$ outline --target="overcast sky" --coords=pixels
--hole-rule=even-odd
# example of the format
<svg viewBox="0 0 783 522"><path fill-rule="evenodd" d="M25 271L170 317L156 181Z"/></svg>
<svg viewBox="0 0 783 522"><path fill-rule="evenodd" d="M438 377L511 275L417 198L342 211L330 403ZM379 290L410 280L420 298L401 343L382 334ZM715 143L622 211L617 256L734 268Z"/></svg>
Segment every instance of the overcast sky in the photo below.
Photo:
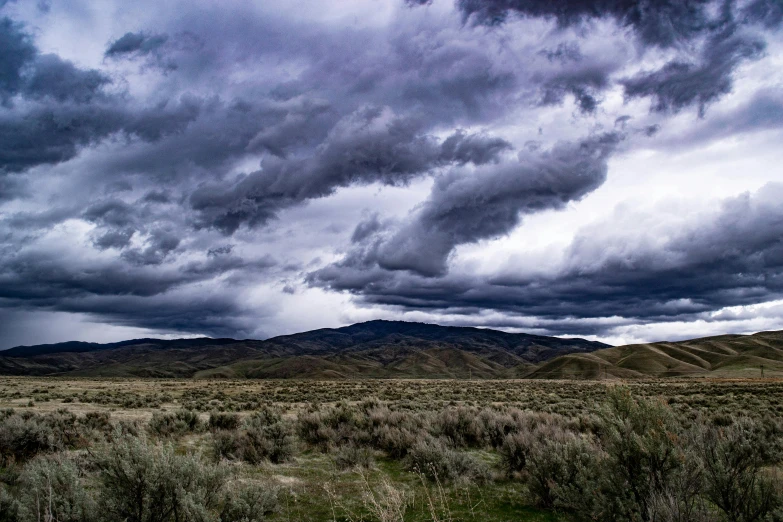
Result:
<svg viewBox="0 0 783 522"><path fill-rule="evenodd" d="M490 327L550 335L579 336L615 344L783 328L783 3L779 0L437 0L139 1L113 0L0 0L0 347L71 340L108 341L147 336L219 336L257 338L378 318Z"/></svg>

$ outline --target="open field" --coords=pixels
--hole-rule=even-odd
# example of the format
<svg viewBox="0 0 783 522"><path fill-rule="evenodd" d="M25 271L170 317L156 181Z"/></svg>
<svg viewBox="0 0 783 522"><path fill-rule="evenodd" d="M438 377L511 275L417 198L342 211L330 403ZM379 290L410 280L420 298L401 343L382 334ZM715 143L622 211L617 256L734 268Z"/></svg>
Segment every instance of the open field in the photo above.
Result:
<svg viewBox="0 0 783 522"><path fill-rule="evenodd" d="M228 381L1 377L0 386L1 489L0 510L16 510L13 520L35 520L23 505L28 488L74 463L74 475L89 495L81 500L91 506L64 520L91 520L88 510L106 511L107 486L97 472L108 455L142 452L152 459L194 459L202 473L222 474L222 499L208 506L213 520L480 520L484 521L589 519L599 513L622 520L765 520L761 518L727 518L710 496L709 458L699 452L705 440L723 441L716 431L741 425L761 453L753 469L775 492L767 510L770 514L778 507L778 448L783 430L783 382L776 380L531 381L527 380L362 380L348 381L244 380ZM560 483L569 464L551 460L558 455L592 470L587 478L608 497L633 485L634 477L664 472L669 482L621 506L594 505L589 512L576 509L582 494ZM701 489L679 503L697 499L702 518L661 518L668 507L655 504L679 481L690 477L690 462L698 463ZM625 480L614 453L629 435L640 437L636 451L656 453L672 465L665 469L650 469L649 454ZM227 511L235 489L239 498L251 490L265 493L242 505L252 512L238 518ZM596 470L616 466L609 482ZM655 432L663 426L664 439L655 439ZM196 520L188 516L163 520Z"/></svg>
<svg viewBox="0 0 783 522"><path fill-rule="evenodd" d="M0 377L0 408L24 408L39 412L52 411L63 407L75 412L105 411L118 418L149 419L154 411L171 411L182 408L208 413L212 411L250 412L263 406L274 406L292 414L314 403L328 406L343 401L355 403L372 398L393 406L416 410L427 410L459 405L476 406L507 406L533 411L575 416L596 412L606 397L606 391L617 386L627 387L635 396L660 398L682 414L733 415L742 412L763 416L783 415L783 379L662 379L617 381L519 380L384 380L374 379L341 381L279 380L241 380L83 379L19 377ZM30 400L35 404L28 408Z"/></svg>

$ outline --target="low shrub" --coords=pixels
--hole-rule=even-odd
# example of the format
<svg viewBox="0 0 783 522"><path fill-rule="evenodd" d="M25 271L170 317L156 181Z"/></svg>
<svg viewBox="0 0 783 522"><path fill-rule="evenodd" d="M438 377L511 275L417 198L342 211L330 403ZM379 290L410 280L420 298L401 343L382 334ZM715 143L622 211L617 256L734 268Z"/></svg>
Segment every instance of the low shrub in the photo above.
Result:
<svg viewBox="0 0 783 522"><path fill-rule="evenodd" d="M14 414L5 417L0 425L0 465L7 466L13 463L23 463L39 454L53 451L58 449L58 441L51 427L39 420L37 416L26 416Z"/></svg>
<svg viewBox="0 0 783 522"><path fill-rule="evenodd" d="M295 443L291 428L277 416L272 417L262 414L248 417L240 430L218 430L213 432L212 439L212 445L215 456L219 458L239 459L252 464L256 464L264 460L274 463L281 463L291 458L295 451Z"/></svg>
<svg viewBox="0 0 783 522"><path fill-rule="evenodd" d="M6 489L1 483L0 486L0 522L18 522L19 518L19 503Z"/></svg>
<svg viewBox="0 0 783 522"><path fill-rule="evenodd" d="M426 435L422 432L416 433L406 428L386 425L376 429L373 440L375 448L385 451L390 458L399 460L405 458L414 445Z"/></svg>
<svg viewBox="0 0 783 522"><path fill-rule="evenodd" d="M531 446L533 442L532 435L528 430L524 432L508 434L499 449L501 467L508 476L511 477L519 474L526 468Z"/></svg>
<svg viewBox="0 0 783 522"><path fill-rule="evenodd" d="M235 413L218 412L212 411L210 415L208 423L209 429L214 430L236 430L241 424L240 416Z"/></svg>
<svg viewBox="0 0 783 522"><path fill-rule="evenodd" d="M747 522L763 520L781 504L781 498L773 481L764 466L777 463L780 459L780 449L777 438L770 439L758 423L747 418L741 418L728 427L707 426L702 429L701 444L707 498L721 510L730 522Z"/></svg>
<svg viewBox="0 0 783 522"><path fill-rule="evenodd" d="M448 481L457 480L467 482L485 482L489 476L489 469L484 463L468 454L451 449L443 441L438 439L428 438L413 445L406 458L408 469L418 472L433 480L444 480Z"/></svg>
<svg viewBox="0 0 783 522"><path fill-rule="evenodd" d="M191 455L177 455L171 446L151 444L142 433L137 437L117 436L113 442L96 454L94 464L100 471L99 475L100 493L99 499L101 512L111 519L133 522L213 520L220 509L221 494L227 478L227 470L223 467L204 464L196 457Z"/></svg>
<svg viewBox="0 0 783 522"><path fill-rule="evenodd" d="M371 449L366 447L362 447L355 444L347 444L340 447L334 452L333 459L337 468L341 470L355 469L356 468L369 469L373 468L375 464L375 460Z"/></svg>
<svg viewBox="0 0 783 522"><path fill-rule="evenodd" d="M220 522L261 522L269 515L278 510L278 499L277 490L256 482L233 482L228 485L226 497L220 516Z"/></svg>
<svg viewBox="0 0 783 522"><path fill-rule="evenodd" d="M608 393L608 402L602 413L602 424L600 430L600 443L607 456L601 462L601 483L603 504L601 508L603 517L619 520L648 520L652 498L665 491L665 487L680 470L685 460L681 443L682 429L670 408L660 401L651 399L635 399L627 389L618 389Z"/></svg>
<svg viewBox="0 0 783 522"><path fill-rule="evenodd" d="M475 410L464 407L446 409L437 414L433 422L432 434L437 437L441 437L447 439L453 447L459 448L472 447L479 447L483 445L483 436L484 430Z"/></svg>
<svg viewBox="0 0 783 522"><path fill-rule="evenodd" d="M201 431L204 426L197 413L191 410L183 409L172 413L154 412L149 422L148 427L150 432L156 435L164 437L180 436L189 433L195 433Z"/></svg>
<svg viewBox="0 0 783 522"><path fill-rule="evenodd" d="M525 477L529 492L535 504L543 508L570 507L572 498L581 503L583 498L592 494L586 480L599 465L599 450L584 438L563 431L558 437L537 439L526 453Z"/></svg>
<svg viewBox="0 0 783 522"><path fill-rule="evenodd" d="M82 482L79 470L74 463L61 455L38 457L26 466L19 479L19 489L20 493L18 513L19 522L57 521L62 522L85 522L97 520L94 501L88 494Z"/></svg>
<svg viewBox="0 0 783 522"><path fill-rule="evenodd" d="M85 416L82 420L82 424L89 430L101 433L108 433L112 428L110 417L110 413L106 412L101 412L93 411L85 414Z"/></svg>
<svg viewBox="0 0 783 522"><path fill-rule="evenodd" d="M265 425L251 418L245 427L242 439L241 458L250 463L257 463L264 459L274 463L281 463L291 458L294 453L294 441L292 433L288 425L280 421Z"/></svg>

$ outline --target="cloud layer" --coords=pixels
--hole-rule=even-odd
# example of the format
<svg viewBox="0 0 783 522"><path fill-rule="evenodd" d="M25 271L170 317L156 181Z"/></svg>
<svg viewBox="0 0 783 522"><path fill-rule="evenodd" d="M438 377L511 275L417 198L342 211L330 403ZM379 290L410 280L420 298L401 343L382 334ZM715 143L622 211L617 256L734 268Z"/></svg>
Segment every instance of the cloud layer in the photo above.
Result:
<svg viewBox="0 0 783 522"><path fill-rule="evenodd" d="M772 153L765 140L780 132L779 66L783 9L777 0L695 0L686 2L400 1L386 3L313 3L311 9L291 10L284 4L214 6L208 3L138 3L38 9L12 2L0 5L0 301L0 316L49 313L165 334L260 336L378 316L425 313L432 319L478 325L490 313L493 326L513 328L523 325L551 334L609 335L615 326L684 321L724 309L780 300L779 190L774 173L758 171L745 183L716 184L718 197L696 197L701 213L682 212L656 234L623 226L623 220L652 221L664 211L650 206L650 217L624 210L624 197L612 180L628 179L614 167L644 153L682 156L683 176L700 176L685 155L733 140L752 139L761 159ZM626 186L666 186L653 174L640 175ZM547 238L537 227L548 218L560 235ZM552 243L538 261L526 244ZM285 315L299 309L302 321Z"/></svg>

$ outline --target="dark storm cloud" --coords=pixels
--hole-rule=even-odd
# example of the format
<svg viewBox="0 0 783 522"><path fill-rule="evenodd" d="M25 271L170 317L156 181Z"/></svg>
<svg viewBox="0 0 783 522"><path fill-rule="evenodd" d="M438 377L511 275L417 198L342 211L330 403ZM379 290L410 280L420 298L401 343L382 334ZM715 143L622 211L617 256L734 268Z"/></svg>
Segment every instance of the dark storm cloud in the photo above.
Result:
<svg viewBox="0 0 783 522"><path fill-rule="evenodd" d="M121 200L108 200L92 205L86 209L83 216L88 221L105 225L120 226L126 226L134 222L135 218L135 211L133 207Z"/></svg>
<svg viewBox="0 0 783 522"><path fill-rule="evenodd" d="M30 36L24 32L22 25L4 16L0 21L0 49L4 49L0 56L0 96L2 101L7 102L8 97L18 93L23 83L22 71L23 67L33 60L37 52Z"/></svg>
<svg viewBox="0 0 783 522"><path fill-rule="evenodd" d="M215 276L237 270L261 271L275 266L275 261L269 257L249 261L233 255L207 257L201 261L193 261L180 266L164 263L156 257L166 255L177 247L178 240L164 231L151 235L144 249L132 249L128 260L123 257L112 259L68 259L64 262L63 255L43 249L26 249L20 252L2 252L2 269L0 273L0 298L19 300L23 302L35 302L56 308L58 300L84 298L91 295L104 296L119 295L152 296L165 293L192 283L206 281Z"/></svg>
<svg viewBox="0 0 783 522"><path fill-rule="evenodd" d="M455 169L437 179L429 197L410 219L390 234L377 237L369 233L369 229L381 230L380 225L372 222L354 232L354 238L363 238L371 243L350 254L343 262L319 272L317 276L327 281L338 276L342 266L351 272L358 267L365 268L374 264L385 270L407 270L425 276L440 276L446 273L448 256L457 245L498 237L509 232L519 224L521 216L552 209L560 209L570 202L580 199L600 186L606 179L608 158L622 138L620 134L610 133L590 138L577 143L560 143L551 150L521 153L518 159L469 170Z"/></svg>
<svg viewBox="0 0 783 522"><path fill-rule="evenodd" d="M9 201L23 197L27 194L26 185L26 180L18 178L13 178L9 176L0 176L0 204L4 201Z"/></svg>
<svg viewBox="0 0 783 522"><path fill-rule="evenodd" d="M149 34L142 32L133 33L128 31L121 37L111 43L105 52L105 56L110 57L117 57L132 54L146 55L158 49L168 41L168 35L162 34Z"/></svg>
<svg viewBox="0 0 783 522"><path fill-rule="evenodd" d="M489 309L517 315L564 322L568 319L617 317L636 321L689 320L725 307L769 301L783 297L783 241L779 233L783 224L783 210L779 203L783 193L783 185L769 184L757 192L725 200L714 213L709 213L692 222L672 224L665 234L658 230L646 235L630 230L614 230L601 223L585 228L572 242L562 266L550 275L501 275L490 277L477 277L460 274L435 279L405 272L387 272L376 266L358 267L333 265L312 275L310 282L356 294L364 302L422 311L442 311L472 315ZM603 334L612 325L595 321L577 324L575 332L586 334ZM629 220L629 215L616 215L611 218L615 223ZM564 333L565 324L558 323L556 332ZM667 238L661 243L660 234Z"/></svg>
<svg viewBox="0 0 783 522"><path fill-rule="evenodd" d="M181 9L170 19L150 5L154 29L132 23L98 43L96 70L39 49L30 27L4 17L0 25L0 234L0 297L5 305L94 314L119 324L227 335L253 331L248 304L239 302L238 290L273 283L322 265L341 241L350 242L346 257L311 276L311 284L353 292L369 303L394 304L410 309L529 310L556 318L558 298L568 306L569 290L595 303L594 310L612 311L627 298L608 290L606 307L599 306L601 288L621 286L594 273L594 296L569 269L547 284L549 295L534 281L483 280L449 273L449 259L457 246L508 235L527 215L563 208L601 186L607 175L607 161L624 132L641 138L646 129L665 127L665 113L634 117L636 126L619 120L616 133L604 133L616 116L603 114L602 102L614 88L624 89L627 98L650 98L656 110L673 113L688 106L707 107L729 92L738 66L763 56L766 33L782 23L778 2L756 0L715 10L716 2L622 2L458 1L466 22L417 0L404 3L381 24L349 24L270 9L265 3L232 6L202 5ZM369 208L361 222L317 223L320 236L294 220L342 189L375 184L401 188L428 177L435 180L430 195L404 219L386 217L383 210ZM775 126L760 97L756 116L739 117L732 128ZM574 101L573 130L559 128L558 108ZM651 47L668 61L652 70L644 60ZM515 154L530 138L549 140ZM588 134L593 137L552 146L554 142ZM720 133L705 117L703 133ZM285 292L305 287L286 279ZM593 39L606 20L616 24ZM354 200L345 215L361 215ZM56 36L48 35L47 49L57 48ZM546 136L533 136L538 126L546 126ZM482 26L503 22L504 31ZM555 31L541 20L556 20ZM633 37L617 35L617 25Z"/></svg>
<svg viewBox="0 0 783 522"><path fill-rule="evenodd" d="M758 22L763 23L766 28L776 28L783 24L783 4L776 0L753 0L749 5L745 6L742 12L743 17L753 22Z"/></svg>
<svg viewBox="0 0 783 522"><path fill-rule="evenodd" d="M143 247L130 249L125 250L122 254L122 258L132 265L159 265L165 261L168 255L172 253L179 246L181 241L180 237L171 230L161 229L154 229L150 234Z"/></svg>
<svg viewBox="0 0 783 522"><path fill-rule="evenodd" d="M202 260L189 262L179 267L157 262L155 258L164 250L176 247L176 238L167 237L165 232L152 237L145 249L130 251L140 259L97 260L71 259L65 263L60 253L41 251L6 252L0 254L0 304L21 309L38 309L89 314L94 318L115 324L217 336L241 335L248 336L256 329L259 311L250 312L236 301L235 290L227 292L225 286L242 285L250 273L256 275L275 267L276 261L268 255L256 260L245 260L228 252L218 256L208 256ZM219 276L226 277L222 290L215 291L206 283ZM242 277L232 282L231 275L241 273Z"/></svg>
<svg viewBox="0 0 783 522"><path fill-rule="evenodd" d="M598 64L589 64L585 67L575 64L544 82L542 89L541 105L560 105L568 94L573 96L577 105L583 113L593 113L598 108L600 93L610 85L609 76L615 67Z"/></svg>
<svg viewBox="0 0 783 522"><path fill-rule="evenodd" d="M0 116L0 171L21 172L37 165L58 163L74 158L81 148L99 141L120 130L125 116L115 108L110 106L76 106L75 105L40 106L25 112L14 112Z"/></svg>
<svg viewBox="0 0 783 522"><path fill-rule="evenodd" d="M470 163L477 165L481 165L497 161L499 153L513 148L511 144L503 139L482 134L475 134L469 135L465 130L458 130L441 143L441 157L445 162L463 165Z"/></svg>
<svg viewBox="0 0 783 522"><path fill-rule="evenodd" d="M115 229L102 233L93 240L94 245L101 250L105 250L109 248L113 248L122 249L128 246L132 237L135 233L135 230L131 229Z"/></svg>
<svg viewBox="0 0 783 522"><path fill-rule="evenodd" d="M264 316L272 313L255 310L251 313L229 295L198 292L168 295L151 298L132 297L127 299L114 298L98 299L89 299L73 304L67 311L95 314L95 310L100 310L98 317L110 323L131 326L149 328L155 330L185 332L219 338L231 337L240 339L258 336L258 322L265 320Z"/></svg>
<svg viewBox="0 0 783 522"><path fill-rule="evenodd" d="M565 27L600 18L614 18L620 26L631 28L645 44L668 47L690 38L709 29L713 21L710 12L710 6L715 3L711 0L570 0L556 2L546 0L458 0L456 4L466 18L480 24L496 25L506 22L512 13L525 17L554 19L560 27Z"/></svg>
<svg viewBox="0 0 783 522"><path fill-rule="evenodd" d="M108 76L94 69L82 69L54 54L40 54L23 26L4 17L0 23L0 42L4 50L0 59L0 96L6 107L0 116L0 172L21 172L37 165L61 163L75 157L81 149L119 133L149 141L154 141L172 133L178 132L198 115L200 100L183 97L178 104L165 102L149 109L132 107L122 95L107 93L105 89L111 82Z"/></svg>
<svg viewBox="0 0 783 522"><path fill-rule="evenodd" d="M100 95L103 87L110 82L108 77L96 70L83 70L53 54L40 55L31 37L26 31L23 25L14 22L8 18L2 18L0 22L0 47L3 51L0 61L0 95L5 104L11 103L11 97L18 95L34 99L50 97L59 102L85 103Z"/></svg>
<svg viewBox="0 0 783 522"><path fill-rule="evenodd" d="M28 96L34 98L51 97L60 102L72 101L76 103L88 103L101 94L102 87L110 82L109 78L96 70L80 70L71 63L60 59L57 55L50 54L39 56L36 61L34 71L29 79L25 89Z"/></svg>
<svg viewBox="0 0 783 522"><path fill-rule="evenodd" d="M424 133L423 123L416 118L396 116L388 108L364 107L344 118L334 126L312 156L287 159L270 158L265 161L261 170L252 173L227 188L223 185L204 185L192 193L190 200L193 209L198 212L200 226L217 229L226 234L232 234L243 224L253 227L265 224L276 216L280 209L311 199L328 196L338 188L356 184L382 183L388 185L404 185L414 178L446 165L471 163L480 164L495 161L499 153L511 146L503 140L483 135L472 135L459 131L440 143L434 138Z"/></svg>
<svg viewBox="0 0 783 522"><path fill-rule="evenodd" d="M153 190L146 193L142 199L143 202L152 203L169 203L170 199L169 195L163 191L159 191Z"/></svg>
<svg viewBox="0 0 783 522"><path fill-rule="evenodd" d="M56 304L60 299L84 297L91 295L131 295L150 296L162 293L184 282L184 278L174 271L162 272L153 268L148 269L141 267L137 269L129 268L128 264L120 261L92 263L87 266L75 266L64 263L61 256L46 252L35 252L4 256L3 269L0 273L1 286L0 297L25 301L35 301L45 305Z"/></svg>
<svg viewBox="0 0 783 522"><path fill-rule="evenodd" d="M666 111L676 111L693 104L698 105L699 115L704 116L707 105L732 91L732 72L743 61L759 57L766 47L764 41L757 37L735 34L727 36L722 33L711 38L705 46L700 63L673 61L654 72L644 73L623 81L627 98L648 97L653 99L652 110L661 112Z"/></svg>
<svg viewBox="0 0 783 522"><path fill-rule="evenodd" d="M603 0L552 2L545 0L458 0L457 4L466 19L478 24L497 25L505 23L511 13L524 17L555 19L559 27L563 28L598 19L611 18L620 26L630 29L644 46L683 49L687 60L682 57L673 59L656 71L644 72L623 81L627 98L651 97L654 111L676 111L695 104L703 117L706 106L732 91L734 70L743 62L759 58L766 47L764 37L751 31L759 22L769 29L778 28L783 22L783 8L777 0L757 0L746 6L732 0L721 2L709 0L664 1L634 0ZM606 75L596 75L582 80L565 78L549 80L545 92L544 103L560 103L568 92L574 96L582 112L594 112L599 102L598 95L608 84ZM543 52L551 60L579 60L578 48L564 47ZM692 60L693 47L700 48L696 59Z"/></svg>
<svg viewBox="0 0 783 522"><path fill-rule="evenodd" d="M351 236L351 243L362 243L377 232L382 229L383 225L379 217L378 213L374 213L364 219L357 224Z"/></svg>
<svg viewBox="0 0 783 522"><path fill-rule="evenodd" d="M213 257L230 254L234 247L230 245L225 245L218 247L210 248L207 253L208 257Z"/></svg>
<svg viewBox="0 0 783 522"><path fill-rule="evenodd" d="M676 147L686 147L712 140L738 135L750 134L755 132L779 129L783 123L783 96L778 89L764 89L758 91L744 103L727 112L713 116L674 138L666 145Z"/></svg>
<svg viewBox="0 0 783 522"><path fill-rule="evenodd" d="M563 42L553 49L543 49L539 54L547 58L549 62L559 66L559 70L546 80L541 88L542 94L540 103L545 106L562 104L567 95L571 94L582 113L594 113L599 103L600 93L610 85L610 75L618 68L616 63L604 63L583 55L577 42Z"/></svg>

